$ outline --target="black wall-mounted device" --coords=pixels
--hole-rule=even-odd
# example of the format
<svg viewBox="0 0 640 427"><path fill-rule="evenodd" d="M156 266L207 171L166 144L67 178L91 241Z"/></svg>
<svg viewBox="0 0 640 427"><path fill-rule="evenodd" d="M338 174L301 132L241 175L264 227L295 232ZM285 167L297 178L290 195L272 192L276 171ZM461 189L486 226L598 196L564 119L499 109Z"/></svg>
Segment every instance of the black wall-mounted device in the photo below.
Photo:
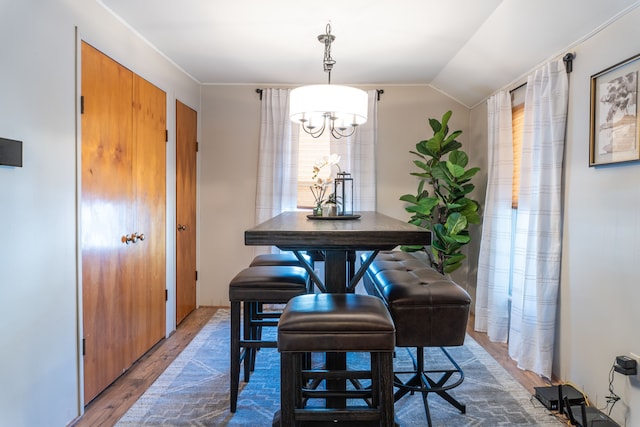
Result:
<svg viewBox="0 0 640 427"><path fill-rule="evenodd" d="M22 141L13 140L0 137L0 165L15 166L22 167Z"/></svg>
<svg viewBox="0 0 640 427"><path fill-rule="evenodd" d="M637 375L637 364L636 360L626 355L616 356L616 362L614 366L615 371L624 375Z"/></svg>

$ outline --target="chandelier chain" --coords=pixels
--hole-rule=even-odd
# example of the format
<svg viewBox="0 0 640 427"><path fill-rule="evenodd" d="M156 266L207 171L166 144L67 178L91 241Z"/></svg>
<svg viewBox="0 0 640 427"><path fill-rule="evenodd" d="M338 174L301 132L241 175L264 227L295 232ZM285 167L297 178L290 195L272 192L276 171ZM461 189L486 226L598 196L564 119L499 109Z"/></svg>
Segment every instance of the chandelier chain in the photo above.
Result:
<svg viewBox="0 0 640 427"><path fill-rule="evenodd" d="M331 26L329 22L326 27L326 34L318 36L320 42L324 43L324 54L323 65L324 71L328 73L328 83L331 84L331 73L332 69L336 62L331 56L331 45L335 38L331 33Z"/></svg>

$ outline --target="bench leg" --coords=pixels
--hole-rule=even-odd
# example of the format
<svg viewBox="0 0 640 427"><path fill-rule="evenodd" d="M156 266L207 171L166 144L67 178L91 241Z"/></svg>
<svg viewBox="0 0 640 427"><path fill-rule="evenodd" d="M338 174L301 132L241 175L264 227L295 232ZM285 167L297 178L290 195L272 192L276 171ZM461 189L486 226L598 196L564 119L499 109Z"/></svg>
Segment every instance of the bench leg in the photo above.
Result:
<svg viewBox="0 0 640 427"><path fill-rule="evenodd" d="M466 406L458 401L447 391L461 384L464 379L464 373L460 367L446 350L447 349L441 347L442 351L449 360L453 366L453 369L435 370L425 370L424 361L424 347L417 347L414 362L414 375L407 381L403 383L396 374L395 379L395 384L398 389L394 396L394 400L397 401L408 393L420 392L422 395L428 426L432 426L428 402L428 393L434 393L438 395L457 409L463 414L466 413ZM458 373L460 377L454 383L446 384L454 373ZM441 374L440 378L435 380L428 375ZM397 374L411 372L397 372Z"/></svg>

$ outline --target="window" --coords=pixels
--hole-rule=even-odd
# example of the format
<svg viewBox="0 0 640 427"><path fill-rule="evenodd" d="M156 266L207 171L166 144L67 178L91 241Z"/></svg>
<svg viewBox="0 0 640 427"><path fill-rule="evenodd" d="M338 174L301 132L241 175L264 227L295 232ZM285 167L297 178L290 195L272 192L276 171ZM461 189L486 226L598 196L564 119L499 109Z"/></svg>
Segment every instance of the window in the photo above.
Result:
<svg viewBox="0 0 640 427"><path fill-rule="evenodd" d="M313 138L300 127L299 136L298 170L297 205L298 209L312 209L315 205L314 197L309 187L313 184L312 177L314 164L319 160L330 155L330 132L325 132L317 138Z"/></svg>
<svg viewBox="0 0 640 427"><path fill-rule="evenodd" d="M513 166L512 189L512 209L518 209L518 197L520 181L520 173L521 155L523 131L524 108L524 104L521 104L512 108L512 127L513 149Z"/></svg>
<svg viewBox="0 0 640 427"><path fill-rule="evenodd" d="M512 184L512 208L517 210L519 201L520 175L521 158L524 120L524 101L526 84L512 91L512 123L513 161Z"/></svg>

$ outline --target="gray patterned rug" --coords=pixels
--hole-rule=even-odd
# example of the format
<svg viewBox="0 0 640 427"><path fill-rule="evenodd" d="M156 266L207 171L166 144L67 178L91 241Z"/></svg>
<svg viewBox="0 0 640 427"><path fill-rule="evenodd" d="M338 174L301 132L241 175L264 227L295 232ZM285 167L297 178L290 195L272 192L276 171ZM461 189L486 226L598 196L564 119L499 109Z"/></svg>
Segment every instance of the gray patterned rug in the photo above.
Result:
<svg viewBox="0 0 640 427"><path fill-rule="evenodd" d="M237 413L229 413L229 310L219 310L171 365L117 423L118 427L172 426L271 426L273 415L279 408L279 356L276 349L262 349L258 355L256 369L247 384L241 382ZM559 425L563 424L536 400L472 339L467 337L464 346L449 349L450 353L464 371L465 377L462 384L449 393L467 407L464 415L434 393L428 397L433 426L522 426ZM401 426L426 426L426 418L420 395L406 395L395 404L396 419ZM439 349L425 349L425 362L430 368L446 362ZM410 360L405 349L398 349L394 365L401 366Z"/></svg>

